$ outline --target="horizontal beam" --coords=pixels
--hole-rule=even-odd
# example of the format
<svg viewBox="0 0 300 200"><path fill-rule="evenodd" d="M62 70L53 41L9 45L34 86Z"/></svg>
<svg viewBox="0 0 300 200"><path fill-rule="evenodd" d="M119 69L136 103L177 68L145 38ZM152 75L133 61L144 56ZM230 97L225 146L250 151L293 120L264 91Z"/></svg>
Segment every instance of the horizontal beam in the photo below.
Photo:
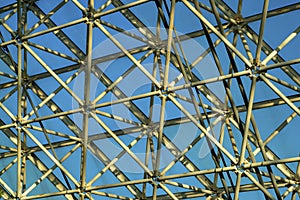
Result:
<svg viewBox="0 0 300 200"><path fill-rule="evenodd" d="M17 8L17 3L11 3L13 4L9 4L5 6L3 6L0 10L0 14L1 14L10 10Z"/></svg>
<svg viewBox="0 0 300 200"><path fill-rule="evenodd" d="M278 106L286 104L285 101L280 98L273 98L275 99L264 100L266 101L255 102L253 105L253 110L263 109L269 107ZM142 131L148 127L146 126L144 127L133 127L120 130L114 130L114 133L119 136L130 134ZM166 127L178 124L180 124L192 122L186 117L182 118L178 118L167 120L165 122L164 126ZM104 133L101 133L90 136L89 137L89 141L93 141L98 140L105 139L110 136L108 136ZM299 102L300 100L300 95L294 95L292 96L288 96L289 100L292 102ZM245 112L248 108L244 105L240 105L242 106L237 106L238 111L241 112ZM208 117L210 118L215 117L218 113L214 113L208 112ZM207 118L205 117L207 116L203 115L204 119ZM197 115L193 116L197 119ZM232 110L230 107L228 110ZM154 123L154 126L158 124Z"/></svg>
<svg viewBox="0 0 300 200"><path fill-rule="evenodd" d="M224 172L229 171L235 172L238 170L236 166L227 166L229 167L225 167L210 169L192 172L188 172L183 174L175 174L166 176L162 176L158 178L159 181L163 181L165 180L181 178L194 176L201 175L211 174ZM267 161L252 163L242 165L240 170L249 170L258 167L263 167L268 166L281 164L286 163L298 162L300 161L300 157L294 157L290 158L283 159L277 160Z"/></svg>
<svg viewBox="0 0 300 200"><path fill-rule="evenodd" d="M202 197L207 196L207 194L206 193L202 193L198 191L190 191L186 192L180 192L174 193L175 196L180 199L190 199ZM247 192L260 190L256 185L252 184L246 184L240 186L240 192ZM216 190L218 191L211 191L215 194L224 194L225 188L221 187ZM157 200L169 200L169 196L167 195L158 195L157 198ZM264 186L266 189L272 189L273 187L272 183L270 182L266 182L265 181ZM289 185L285 183L279 183L276 185L280 188L286 187ZM228 187L228 189L230 193L234 193L235 189L235 187ZM147 197L147 200L151 200L153 198L151 197Z"/></svg>
<svg viewBox="0 0 300 200"><path fill-rule="evenodd" d="M267 18L272 17L279 15L281 15L285 13L295 11L300 9L300 3L296 3L292 4L289 4L291 5L281 7L276 9L270 10L269 10L267 14ZM244 18L244 22L247 23L253 22L261 19L262 14L254 14L256 15L249 16Z"/></svg>

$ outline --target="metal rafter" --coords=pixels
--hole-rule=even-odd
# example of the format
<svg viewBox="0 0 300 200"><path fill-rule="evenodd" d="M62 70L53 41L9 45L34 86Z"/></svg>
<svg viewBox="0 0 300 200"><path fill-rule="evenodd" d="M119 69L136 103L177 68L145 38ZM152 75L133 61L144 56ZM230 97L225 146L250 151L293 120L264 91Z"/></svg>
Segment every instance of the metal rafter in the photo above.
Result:
<svg viewBox="0 0 300 200"><path fill-rule="evenodd" d="M47 10L43 1L12 1L0 8L1 41L0 52L3 63L0 67L0 110L1 114L0 129L1 134L0 157L6 163L1 170L0 186L4 199L40 199L59 196L68 199L98 199L105 196L116 199L163 199L202 198L239 199L242 192L259 191L266 199L297 198L299 192L300 156L296 151L293 157L286 157L273 149L275 138L284 137L286 127L296 126L290 122L299 120L300 82L298 66L300 59L286 60L279 53L293 40L298 40L299 27L294 27L294 31L277 46L271 47L264 39L265 28L269 17L275 18L300 9L299 2L269 10L269 0L264 1L261 12L251 16L243 16L245 1L236 2L236 12L222 0L211 0L209 4L196 1L139 0L128 3L118 0L109 0L101 2L90 0L85 4L78 0L62 0ZM279 125L266 132L261 129L261 118L256 118L256 114L276 106L288 106L292 109ZM136 70L144 75L146 85L152 85L140 93L128 92L124 84L132 84L132 89L140 92L140 86L128 79ZM94 57L95 40L108 41L120 50ZM180 25L182 11L195 21L200 20L202 27L193 27L193 31L184 31L191 24ZM208 47L190 58L195 47L186 48L186 42L207 40ZM124 169L122 163L127 155L141 170L138 177ZM208 147L206 159L210 161L204 169L195 152L203 147L206 138ZM276 98L256 99L261 83L270 88ZM156 18L155 29L148 27L144 5L157 9L152 12ZM66 8L80 11L68 14L74 19L62 23L54 16L61 12L65 12ZM186 125L196 130L194 137L184 143L187 138L177 141L176 137L182 131L187 134ZM127 49L126 42L115 36L115 31L133 41L137 41L139 45ZM218 74L209 77L201 76L201 70L217 67ZM97 142L112 144L120 149L113 155ZM54 42L67 48L72 54L52 49L49 42ZM69 33L75 26L82 35L85 45L77 43L79 38ZM74 82L83 75L82 96L74 86ZM219 83L224 91L224 97L209 86ZM56 41L37 42L51 33ZM32 184L28 178L36 170L40 175ZM251 27L253 21L260 21L259 32L255 32ZM127 116L113 109L122 106L132 116ZM55 189L37 189L45 184L48 179ZM93 97L94 78L98 83L100 92ZM16 173L15 186L5 178ZM60 96L78 103L79 107L63 101ZM276 73L279 68L291 78L287 79ZM119 17L122 22L115 24L111 17ZM92 133L95 124L103 130ZM209 57L213 57L212 62L201 65ZM46 70L32 74L33 68ZM68 65L60 65L59 59L67 61ZM119 127L116 123L126 123L126 128ZM105 183L105 175L114 181ZM86 30L79 30L77 25L86 26ZM151 70L148 66L149 60L153 60ZM127 27L133 27L138 31L134 32ZM108 69L101 68L110 62ZM294 132L298 127L294 127L288 131ZM27 20L35 21L29 26ZM59 85L53 88L52 81ZM46 87L41 81L49 82ZM71 166L65 165L72 159ZM81 116L79 123L75 116ZM91 166L95 171L91 175ZM35 169L28 168L33 164ZM272 60L276 64L268 64ZM230 61L229 68L226 59ZM214 130L220 125L220 130ZM261 59L264 52L266 57ZM98 169L99 164L104 167Z"/></svg>

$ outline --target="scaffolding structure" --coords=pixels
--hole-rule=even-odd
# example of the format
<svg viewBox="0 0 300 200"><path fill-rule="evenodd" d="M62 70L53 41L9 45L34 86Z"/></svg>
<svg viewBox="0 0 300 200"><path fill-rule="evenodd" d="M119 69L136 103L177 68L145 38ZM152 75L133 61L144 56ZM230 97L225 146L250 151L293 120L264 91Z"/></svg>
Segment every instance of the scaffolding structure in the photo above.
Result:
<svg viewBox="0 0 300 200"><path fill-rule="evenodd" d="M222 0L199 1L195 0L46 0L13 0L0 2L0 58L0 188L4 199L141 199L300 199L300 150L299 146L300 102L300 79L299 29L300 3L287 3L279 6L266 0L257 5L241 0L228 3Z"/></svg>

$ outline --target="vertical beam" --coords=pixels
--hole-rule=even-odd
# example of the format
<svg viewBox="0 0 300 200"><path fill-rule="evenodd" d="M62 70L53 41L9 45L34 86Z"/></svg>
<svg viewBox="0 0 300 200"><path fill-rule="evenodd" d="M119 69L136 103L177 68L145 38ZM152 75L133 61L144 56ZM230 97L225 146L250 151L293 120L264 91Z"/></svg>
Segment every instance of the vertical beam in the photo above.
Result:
<svg viewBox="0 0 300 200"><path fill-rule="evenodd" d="M27 180L27 164L26 166L27 160L27 156L23 156L21 168L22 181L21 179L22 185L22 192L25 191L27 184L26 186ZM27 60L28 62L27 56L27 52L24 48L23 50L23 73L22 77L23 79L27 79L28 78L27 71ZM24 34L27 28L27 19L28 11L27 6L24 2L23 4L23 11L22 15L23 21L23 30ZM26 95L23 90L21 104L22 108L22 116L23 118L26 114L27 110L27 100ZM25 135L23 131L23 151L26 151L27 144L27 140L26 133ZM25 87L23 83L23 89L26 90L26 85ZM26 42L28 41L24 41L22 42Z"/></svg>
<svg viewBox="0 0 300 200"><path fill-rule="evenodd" d="M237 14L240 15L241 15L242 8L243 0L239 0L238 3L238 7Z"/></svg>
<svg viewBox="0 0 300 200"><path fill-rule="evenodd" d="M163 82L163 88L165 91L167 86L168 80L169 71L170 63L171 51L171 47L173 39L173 30L174 26L175 10L176 3L175 0L172 0L171 3L171 8L169 25L168 34L167 47L167 51L165 69L164 77Z"/></svg>
<svg viewBox="0 0 300 200"><path fill-rule="evenodd" d="M89 113L91 108L90 105L90 80L92 63L93 33L93 26L94 4L94 0L89 0L87 12L88 12L89 19L87 23L86 49L86 66L84 66L85 79L84 80L84 104L83 119L82 140L83 138L82 147L81 167L80 182L81 192L80 196L81 200L85 200L86 175L87 171L86 164L87 166L87 149L88 145L89 123L89 117L90 117Z"/></svg>
<svg viewBox="0 0 300 200"><path fill-rule="evenodd" d="M245 158L245 154L246 146L248 142L248 138L250 123L252 114L252 110L253 106L254 98L256 83L256 77L253 77L252 80L251 88L249 98L249 104L247 109L247 113L245 126L244 131L242 144L240 152L240 158L238 164L240 167L244 162Z"/></svg>
<svg viewBox="0 0 300 200"><path fill-rule="evenodd" d="M259 63L260 61L260 57L261 49L263 41L263 36L265 27L265 23L266 21L268 8L269 4L269 0L264 0L263 11L261 18L261 22L260 26L258 42L256 50L255 63Z"/></svg>
<svg viewBox="0 0 300 200"><path fill-rule="evenodd" d="M247 146L252 162L255 162L253 151L252 152L251 147L248 143L246 136L247 130L246 130L244 134L244 135L241 153L244 154L245 152ZM246 95L244 91L244 87L240 78L239 76L237 79L244 101L247 106L248 107L253 106L253 100L252 102L248 102ZM251 109L251 113L247 112L246 127L246 129L250 129L249 128L250 119L253 124L253 126L254 128L259 135L258 130L256 127L254 118L252 114L252 107ZM274 179L271 169L268 168L277 197L281 196L280 195L278 191L277 185ZM239 172L237 179L237 186L235 192L235 197L237 200L239 191L240 186L239 186L241 178L241 174ZM252 56L250 52L248 54L248 46L246 40L244 40L243 43L250 59L252 63ZM264 186L263 181L258 172L257 174L258 178L260 183ZM218 23L221 30L223 33L220 20L218 20ZM234 63L233 68L236 72L237 70L237 68ZM239 161L241 161L241 159L244 159L244 155L241 155L241 157ZM239 167L243 164L239 162ZM258 171L257 167L254 171ZM210 1L213 3L214 3L214 1ZM249 98L251 99L251 94ZM218 16L218 14L215 15ZM246 143L246 144L244 143L245 141Z"/></svg>
<svg viewBox="0 0 300 200"><path fill-rule="evenodd" d="M153 144L153 136L152 132L148 132L147 137L147 141L145 151L145 164L148 168L149 164L149 162L150 154L151 152L151 156L152 166L155 166L155 158ZM152 76L155 77L157 76L157 69L158 71L161 63L160 60L160 55L158 50L156 50L154 56L153 61L154 59L153 66ZM149 113L148 115L149 121L152 121L154 108L154 96L152 96L150 97L149 108ZM147 183L143 183L142 194L143 192L143 198L146 198L147 188ZM156 32L158 36L160 32L160 16L158 16L157 21L157 23ZM157 187L155 190L155 185L153 182L152 187L153 185L153 190L152 195L153 193L153 198L156 199L156 197ZM151 85L151 92L156 90L155 85L153 82ZM148 178L148 176L146 172L144 172L144 179Z"/></svg>
<svg viewBox="0 0 300 200"><path fill-rule="evenodd" d="M18 126L21 124L17 124L17 130L18 134L17 138L17 197L20 197L21 195L22 185L21 176L22 156L22 145L21 147L22 141L22 134L21 127ZM22 49L20 44L16 45L18 46L18 107L17 121L20 122L22 118L22 56Z"/></svg>
<svg viewBox="0 0 300 200"><path fill-rule="evenodd" d="M22 161L22 134L21 127L19 127L19 122L21 121L22 117L22 46L19 44L17 44L17 57L18 61L17 69L18 83L17 102L18 102L17 109L17 130L18 134L17 139L17 191L16 195L18 198L21 197L22 189L21 171ZM18 19L17 33L18 37L21 37L22 33L22 2L23 1L19 0L17 4L17 21Z"/></svg>
<svg viewBox="0 0 300 200"><path fill-rule="evenodd" d="M244 131L242 144L240 152L240 157L238 163L238 167L242 166L242 165L244 162L245 157L244 159L245 154L246 146L248 142L248 138L249 132L250 122L252 114L252 110L254 99L255 90L256 84L256 77L253 77L250 91L248 108L247 109L247 113L245 126ZM238 200L239 193L241 180L242 173L238 171L236 183L236 187L234 195L234 200Z"/></svg>
<svg viewBox="0 0 300 200"><path fill-rule="evenodd" d="M158 131L157 149L155 163L154 172L154 176L158 176L159 174L160 162L162 154L161 156L162 141L163 133L163 132L165 120L165 114L166 102L167 98L166 96L162 96L161 99L161 100L160 119Z"/></svg>

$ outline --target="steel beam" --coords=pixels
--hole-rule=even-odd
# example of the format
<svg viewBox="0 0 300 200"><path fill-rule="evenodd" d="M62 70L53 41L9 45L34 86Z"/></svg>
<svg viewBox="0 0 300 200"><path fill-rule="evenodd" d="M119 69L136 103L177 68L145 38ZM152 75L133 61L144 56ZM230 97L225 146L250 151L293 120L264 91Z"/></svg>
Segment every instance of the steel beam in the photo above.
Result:
<svg viewBox="0 0 300 200"><path fill-rule="evenodd" d="M244 1L240 0L235 3L235 11L222 0L212 0L208 3L189 0L176 1L156 0L139 0L126 3L121 0L105 0L95 7L96 1L61 0L49 9L45 9L46 4L33 0L24 2L19 0L15 3L8 4L0 8L0 13L4 16L0 21L4 34L0 33L0 58L7 70L0 69L1 89L0 108L4 118L0 120L0 129L2 136L9 140L10 144L0 143L0 159L11 159L0 171L0 191L5 199L39 199L60 197L68 199L96 199L106 197L118 199L165 199L202 198L240 199L240 192L259 191L268 199L296 198L299 193L300 156L296 156L289 158L279 157L269 144L274 138L282 135L284 129L300 115L298 104L300 97L299 92L300 76L296 68L300 62L299 58L285 61L278 53L297 36L300 30L298 27L274 49L264 41L265 26L269 17L275 18L300 9L300 3L295 3L270 10L266 0L260 13L244 17ZM256 123L255 110L262 110L287 104L293 111L278 126L266 133L262 133ZM118 84L135 70L139 70L147 77L147 81L151 86L150 90L137 95L128 95ZM197 128L198 133L187 146L183 147L173 141L174 133L167 130L188 123ZM189 153L207 138L212 164L207 170L192 161L198 158ZM119 48L118 52L104 56L92 57L98 30L103 31L100 40L108 39ZM127 70L116 80L96 66L125 57ZM216 77L203 78L195 71L194 67L212 55L219 72ZM118 167L117 163L127 153L140 167L143 171L138 177ZM185 12L195 21L200 20L202 28L193 27L193 32L187 31L179 35L180 12ZM191 61L188 56L194 49L184 49L184 43L192 40L201 43L203 38L208 41L208 47ZM262 80L279 98L255 100L255 92L258 88L255 83ZM81 50L75 39L64 29L86 26L85 51ZM115 157L108 156L96 140L113 140L123 148ZM60 44L68 49L72 55L48 47L47 42L41 46L37 41L49 34L54 35ZM150 29L138 9L145 9L145 6L155 7L156 31ZM80 104L79 108L72 109L59 107L55 97L59 93L70 96ZM88 179L88 153L104 165L93 178ZM71 6L83 15L71 14L72 20L61 23L54 17L67 6ZM75 152L80 152L79 173L75 175L64 163ZM97 78L106 88L93 100L90 89L92 76ZM46 178L57 188L49 193L31 195ZM140 42L140 46L129 49L113 34L117 32ZM45 54L74 63L68 66L47 66L47 59L42 59ZM79 96L71 85L80 73L84 74L83 97ZM108 108L122 104L137 120L128 119L121 114L110 112ZM98 185L97 180L109 170L118 182L111 184ZM221 98L207 86L220 82L226 90L225 99ZM40 81L55 81L60 85L48 94L39 85ZM30 161L41 174L36 181L28 186ZM28 76L27 71L34 69L30 59L34 59L47 71ZM129 128L123 129L104 123L102 117L127 123ZM15 188L1 176L11 173L12 169L17 174ZM105 131L94 135L89 135L91 125L90 118ZM174 107L185 116L166 119L167 113L164 113ZM160 162L164 159L163 148L174 158L164 167ZM142 139L146 139L145 146L141 148L145 154L143 160L136 154ZM121 16L124 23L115 24L103 18ZM81 128L77 126L72 114L79 114L83 116ZM261 21L258 34L248 26L255 21ZM61 130L49 126L49 120L65 124ZM289 81L276 74L277 67L289 76ZM118 99L111 101L103 101L109 92ZM139 33L132 33L124 28L128 25L134 27ZM153 59L152 71L143 65ZM188 172L184 173L174 168L179 164ZM149 98L151 102L141 106L138 102ZM189 184L185 183L185 178L192 178L197 182ZM36 16L36 20L30 28L27 21ZM291 90L290 94L281 91L281 86ZM221 128L217 133L212 129L220 123ZM130 141L122 138L129 135L135 137ZM236 99L241 97L243 102L236 106ZM173 80L171 68L178 73ZM63 155L59 148L69 148ZM155 108L157 102L160 106L159 113ZM11 105L14 100L16 105L15 110ZM39 115L47 108L46 115ZM187 27L191 24L184 24L180 29ZM166 38L160 38L166 30ZM47 29L38 29L43 24ZM266 54L265 58L261 59L262 52ZM229 67L226 61L226 57L230 60ZM244 178L250 184L243 184ZM263 160L259 160L258 155L262 155ZM40 153L46 156L39 158ZM272 61L276 64L267 64Z"/></svg>

